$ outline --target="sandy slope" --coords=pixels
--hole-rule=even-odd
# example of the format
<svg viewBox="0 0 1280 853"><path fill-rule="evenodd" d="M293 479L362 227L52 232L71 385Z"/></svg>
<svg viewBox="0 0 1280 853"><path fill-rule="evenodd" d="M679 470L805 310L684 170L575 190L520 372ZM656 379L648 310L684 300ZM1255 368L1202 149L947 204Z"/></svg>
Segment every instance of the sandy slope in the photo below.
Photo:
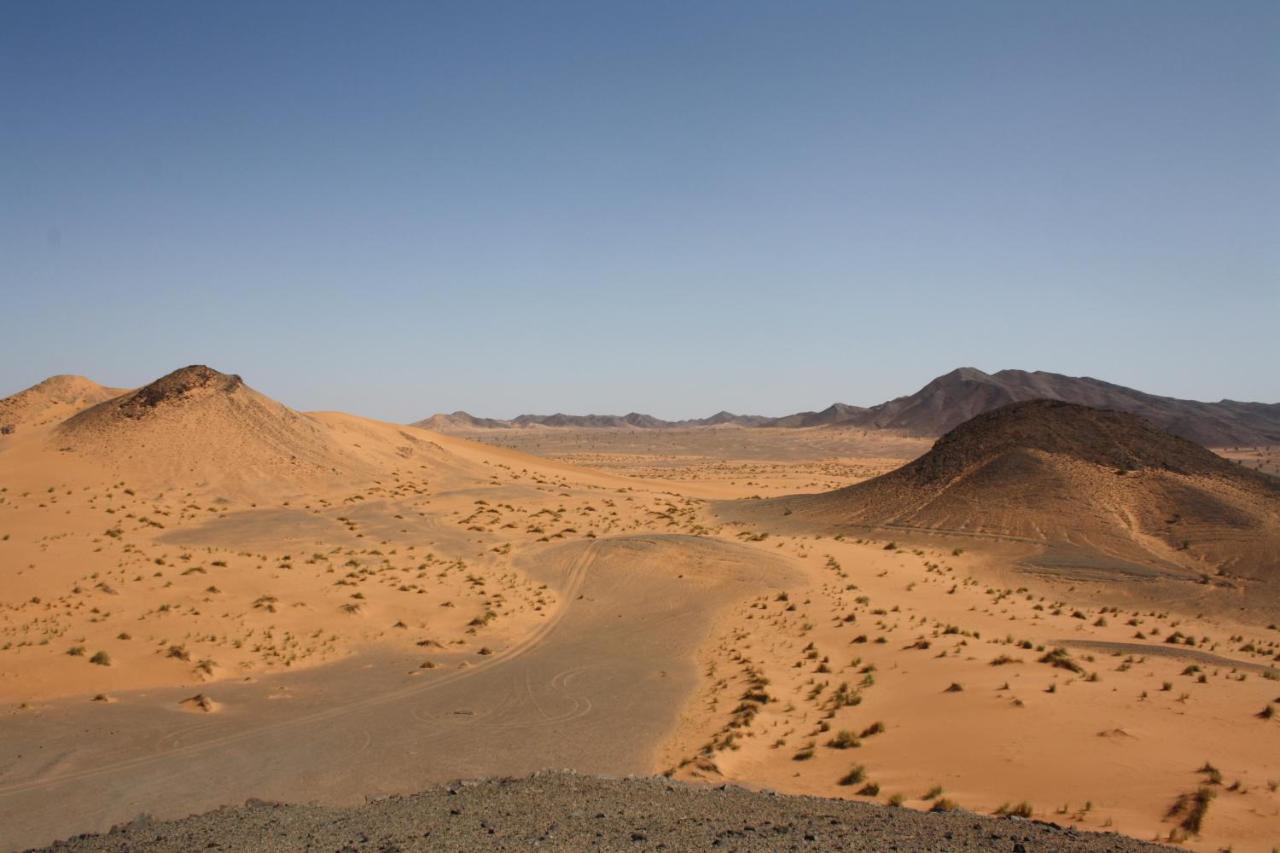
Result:
<svg viewBox="0 0 1280 853"><path fill-rule="evenodd" d="M0 441L6 435L19 435L29 430L56 424L86 408L124 393L124 389L109 388L98 384L82 376L68 375L56 375L0 401L0 429L8 428L8 432L0 434Z"/></svg>
<svg viewBox="0 0 1280 853"><path fill-rule="evenodd" d="M1038 817L1151 837L1182 833L1165 815L1180 793L1194 792L1209 776L1195 772L1208 760L1226 776L1205 827L1203 843L1272 844L1280 800L1268 785L1280 777L1280 750L1273 722L1254 715L1280 696L1280 682L1263 678L1279 649L1275 631L1153 610L1137 595L1117 612L1091 603L1106 597L1099 585L1051 583L1007 570L1005 558L930 549L886 549L886 543L786 537L781 548L808 568L807 584L745 603L719 626L720 644L703 654L705 684L667 758L683 778L748 780L789 792L843 797L860 792L882 802L894 794L921 808L934 785L965 807L983 811L1027 801ZM1214 664L1162 640L1178 631L1195 636ZM1039 662L1059 646L1078 672ZM840 781L855 766L865 777L845 786Z"/></svg>
<svg viewBox="0 0 1280 853"><path fill-rule="evenodd" d="M814 530L900 530L904 533L955 533L1052 544L1060 550L1149 565L1160 572L1244 591L1264 618L1280 620L1280 480L1231 463L1204 448L1164 432L1139 417L1052 401L1031 401L981 415L942 437L925 455L883 476L827 493L797 495L724 508L728 516Z"/></svg>

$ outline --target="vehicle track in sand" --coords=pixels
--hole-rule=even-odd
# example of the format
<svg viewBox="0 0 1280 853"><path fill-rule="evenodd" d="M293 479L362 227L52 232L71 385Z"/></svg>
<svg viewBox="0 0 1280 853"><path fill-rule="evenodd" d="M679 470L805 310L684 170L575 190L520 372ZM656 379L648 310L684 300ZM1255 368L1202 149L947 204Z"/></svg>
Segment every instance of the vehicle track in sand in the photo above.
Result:
<svg viewBox="0 0 1280 853"><path fill-rule="evenodd" d="M316 723L398 700L412 695L440 689L457 681L472 677L515 660L541 643L562 620L581 586L583 578L593 556L592 543L588 543L587 548L571 569L564 592L564 602L553 617L515 645L465 669L458 669L426 682L405 687L272 723L260 724L212 738L177 745L145 756L109 763L79 771L44 775L27 781L0 785L0 799L10 794L104 774L161 760L224 746L234 742L293 727ZM173 734L189 738L222 727L215 721L184 729ZM172 735L157 741L162 744L171 741Z"/></svg>
<svg viewBox="0 0 1280 853"><path fill-rule="evenodd" d="M560 603L545 623L513 645L460 669L418 671L419 657L367 656L251 682L226 681L211 686L223 709L202 719L176 707L187 689L121 695L111 704L70 701L8 717L0 737L0 850L39 845L77 833L99 831L143 813L170 818L254 798L348 804L370 797L409 792L451 778L519 774L556 766L612 775L654 772L658 748L676 724L680 708L698 683L694 655L719 606L772 588L788 570L760 551L720 540L653 534L566 543L541 554L533 570L559 594ZM289 702L271 701L284 692Z"/></svg>

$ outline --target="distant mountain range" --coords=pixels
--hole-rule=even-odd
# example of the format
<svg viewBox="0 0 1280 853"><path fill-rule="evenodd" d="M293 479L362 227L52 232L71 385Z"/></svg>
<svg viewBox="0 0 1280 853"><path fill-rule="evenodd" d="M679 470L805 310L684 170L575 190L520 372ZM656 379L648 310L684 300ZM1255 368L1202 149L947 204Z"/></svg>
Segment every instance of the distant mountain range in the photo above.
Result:
<svg viewBox="0 0 1280 853"><path fill-rule="evenodd" d="M1010 403L1036 399L1051 399L1143 416L1168 432L1209 447L1280 444L1280 403L1259 403L1224 400L1212 403L1157 396L1088 377L1073 377L1038 371L1004 370L991 374L966 366L936 378L916 392L869 408L836 403L820 411L798 413L777 418L721 412L702 419L668 421L640 413L621 415L522 415L511 420L477 418L465 412L438 414L413 425L444 432L543 427L658 429L709 427L777 427L790 428L833 427L895 430L906 434L929 437L939 436L973 417Z"/></svg>
<svg viewBox="0 0 1280 853"><path fill-rule="evenodd" d="M727 426L765 426L775 424L779 419L754 415L739 415L723 411L706 418L672 421L663 420L650 415L633 412L625 415L571 415L559 413L551 415L524 414L510 420L476 417L462 410L449 414L437 414L411 425L443 432L482 429L506 429L540 427L662 429Z"/></svg>

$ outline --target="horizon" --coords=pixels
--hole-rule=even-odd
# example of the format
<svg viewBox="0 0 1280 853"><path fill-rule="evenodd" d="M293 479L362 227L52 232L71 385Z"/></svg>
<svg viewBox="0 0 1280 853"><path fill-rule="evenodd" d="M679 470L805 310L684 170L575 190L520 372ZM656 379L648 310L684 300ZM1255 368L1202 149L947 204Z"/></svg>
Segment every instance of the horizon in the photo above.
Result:
<svg viewBox="0 0 1280 853"><path fill-rule="evenodd" d="M9 9L1 36L0 269L7 304L0 316L0 386L15 391L56 373L80 373L108 385L137 386L189 362L223 366L297 409L349 411L400 423L455 409L495 418L530 412L643 412L674 420L715 412L790 413L838 402L870 406L914 389L959 364L984 364L1093 377L1153 394L1193 400L1280 401L1280 286L1280 6L1267 2L1094 4L813 4L800 9L757 2L597 7L591 4L347 7L295 3L198 7L24 4Z"/></svg>
<svg viewBox="0 0 1280 853"><path fill-rule="evenodd" d="M1061 376L1071 379L1098 381L1129 390L1184 402L1223 403L1232 402L1277 405L1280 401L1239 400L1223 397L1213 400L1173 397L1115 383L1101 377L1070 376L1049 371L1006 368L991 372L967 364L933 376L911 389L877 401L863 403L837 399L825 404L786 412L734 411L723 408L701 414L665 416L635 409L615 411L571 411L560 409L520 412L508 415L497 415L461 409L443 409L402 421L387 421L392 423L413 424L439 415L450 416L462 414L482 419L510 421L520 417L551 417L561 415L572 417L622 417L637 415L653 417L668 422L704 419L723 414L739 417L755 417L778 418L796 414L820 412L835 406L844 405L860 408L870 408L915 394L933 381L958 372L975 370L989 377L1008 371ZM84 374L53 374L14 391L0 390L0 399L32 388L44 381L62 376L83 378L104 387L121 389L123 393L128 393L179 370L199 366L208 367L220 373L238 376L247 386L300 412L337 411L358 416L373 417L359 411L344 409L316 409L298 405L256 385L237 371L222 371L217 366L189 364L136 384L114 385Z"/></svg>

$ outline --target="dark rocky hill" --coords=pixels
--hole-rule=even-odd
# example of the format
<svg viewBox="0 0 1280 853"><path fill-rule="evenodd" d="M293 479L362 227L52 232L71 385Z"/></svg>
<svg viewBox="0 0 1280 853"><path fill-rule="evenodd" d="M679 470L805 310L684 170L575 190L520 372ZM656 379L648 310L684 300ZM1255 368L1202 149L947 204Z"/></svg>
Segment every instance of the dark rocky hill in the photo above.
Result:
<svg viewBox="0 0 1280 853"><path fill-rule="evenodd" d="M719 513L728 520L829 530L875 529L997 539L1070 546L1073 552L1102 555L1174 569L1190 577L1223 572L1265 584L1268 596L1280 603L1280 480L1231 463L1194 442L1170 434L1139 416L1056 401L1039 400L1011 404L973 418L941 437L928 453L883 476L830 492L723 504Z"/></svg>
<svg viewBox="0 0 1280 853"><path fill-rule="evenodd" d="M1088 377L1079 378L1038 371L1003 370L991 375L974 368L960 368L937 378L913 394L892 400L851 415L840 425L897 430L920 436L938 436L975 416L1011 403L1036 399L1050 399L1141 415L1172 434L1212 447L1250 446L1280 443L1280 404L1248 403L1227 400L1211 403L1157 396Z"/></svg>

